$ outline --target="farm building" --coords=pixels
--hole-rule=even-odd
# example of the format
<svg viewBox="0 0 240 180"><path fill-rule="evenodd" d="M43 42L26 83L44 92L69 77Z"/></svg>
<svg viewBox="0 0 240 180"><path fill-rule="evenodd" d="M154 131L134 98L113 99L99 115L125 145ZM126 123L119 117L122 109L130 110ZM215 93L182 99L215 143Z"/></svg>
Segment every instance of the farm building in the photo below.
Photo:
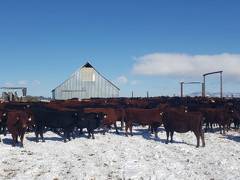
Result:
<svg viewBox="0 0 240 180"><path fill-rule="evenodd" d="M63 100L75 98L83 99L94 98L118 97L120 89L102 75L88 62L87 63L75 72L72 75L72 76L65 81L54 89L52 91L52 98L58 100Z"/></svg>

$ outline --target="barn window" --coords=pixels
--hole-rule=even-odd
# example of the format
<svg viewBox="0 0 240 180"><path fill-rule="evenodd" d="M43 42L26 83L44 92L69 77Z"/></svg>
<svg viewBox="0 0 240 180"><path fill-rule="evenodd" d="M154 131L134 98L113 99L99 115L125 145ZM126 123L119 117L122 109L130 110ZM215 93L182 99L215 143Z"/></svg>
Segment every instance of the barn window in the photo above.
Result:
<svg viewBox="0 0 240 180"><path fill-rule="evenodd" d="M94 82L96 79L95 74L93 68L82 68L81 71L82 81Z"/></svg>

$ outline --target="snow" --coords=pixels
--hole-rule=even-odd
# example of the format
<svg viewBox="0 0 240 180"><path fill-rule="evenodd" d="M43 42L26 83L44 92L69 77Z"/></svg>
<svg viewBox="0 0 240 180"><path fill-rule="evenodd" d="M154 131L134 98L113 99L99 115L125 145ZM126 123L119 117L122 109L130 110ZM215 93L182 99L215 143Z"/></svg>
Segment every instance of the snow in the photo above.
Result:
<svg viewBox="0 0 240 180"><path fill-rule="evenodd" d="M79 137L69 142L64 143L61 137L51 132L45 133L46 141L45 143L40 142L36 144L34 133L27 134L24 141L24 148L16 147L11 147L11 136L2 137L2 142L0 144L0 179L38 179L42 180L51 179L149 179L216 179L240 179L240 137L239 132L233 131L228 132L226 136L221 135L217 132L213 133L205 133L206 147L195 148L196 139L193 133L189 132L184 134L175 133L174 138L174 143L165 144L166 135L164 131L159 132L160 139L156 139L148 133L146 128L140 127L134 127L134 137L125 137L123 131L118 136L113 130L105 135L97 133L94 140L85 138L86 136Z"/></svg>

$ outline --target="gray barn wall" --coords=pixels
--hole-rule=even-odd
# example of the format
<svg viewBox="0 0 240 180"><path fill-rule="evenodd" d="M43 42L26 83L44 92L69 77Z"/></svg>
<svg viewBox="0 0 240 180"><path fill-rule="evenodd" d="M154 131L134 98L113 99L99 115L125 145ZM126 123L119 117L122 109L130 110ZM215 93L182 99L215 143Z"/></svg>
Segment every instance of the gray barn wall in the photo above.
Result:
<svg viewBox="0 0 240 180"><path fill-rule="evenodd" d="M119 88L118 88L113 84L105 78L98 72L93 68L89 67L82 67L77 71L68 79L52 91L52 93L53 99L60 100L64 100L74 98L84 99L89 98L100 97L104 98L111 97L118 97L119 95Z"/></svg>

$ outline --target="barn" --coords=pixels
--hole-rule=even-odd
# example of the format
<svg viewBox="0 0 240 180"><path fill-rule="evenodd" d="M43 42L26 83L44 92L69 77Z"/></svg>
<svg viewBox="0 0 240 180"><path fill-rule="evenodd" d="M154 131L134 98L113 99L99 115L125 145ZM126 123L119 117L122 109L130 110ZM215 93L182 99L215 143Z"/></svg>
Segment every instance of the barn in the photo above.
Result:
<svg viewBox="0 0 240 180"><path fill-rule="evenodd" d="M98 72L88 61L85 65L80 68L75 72L65 81L54 89L52 91L52 98L56 100L63 100L75 98L81 99L96 98L118 97L120 89L115 85Z"/></svg>

